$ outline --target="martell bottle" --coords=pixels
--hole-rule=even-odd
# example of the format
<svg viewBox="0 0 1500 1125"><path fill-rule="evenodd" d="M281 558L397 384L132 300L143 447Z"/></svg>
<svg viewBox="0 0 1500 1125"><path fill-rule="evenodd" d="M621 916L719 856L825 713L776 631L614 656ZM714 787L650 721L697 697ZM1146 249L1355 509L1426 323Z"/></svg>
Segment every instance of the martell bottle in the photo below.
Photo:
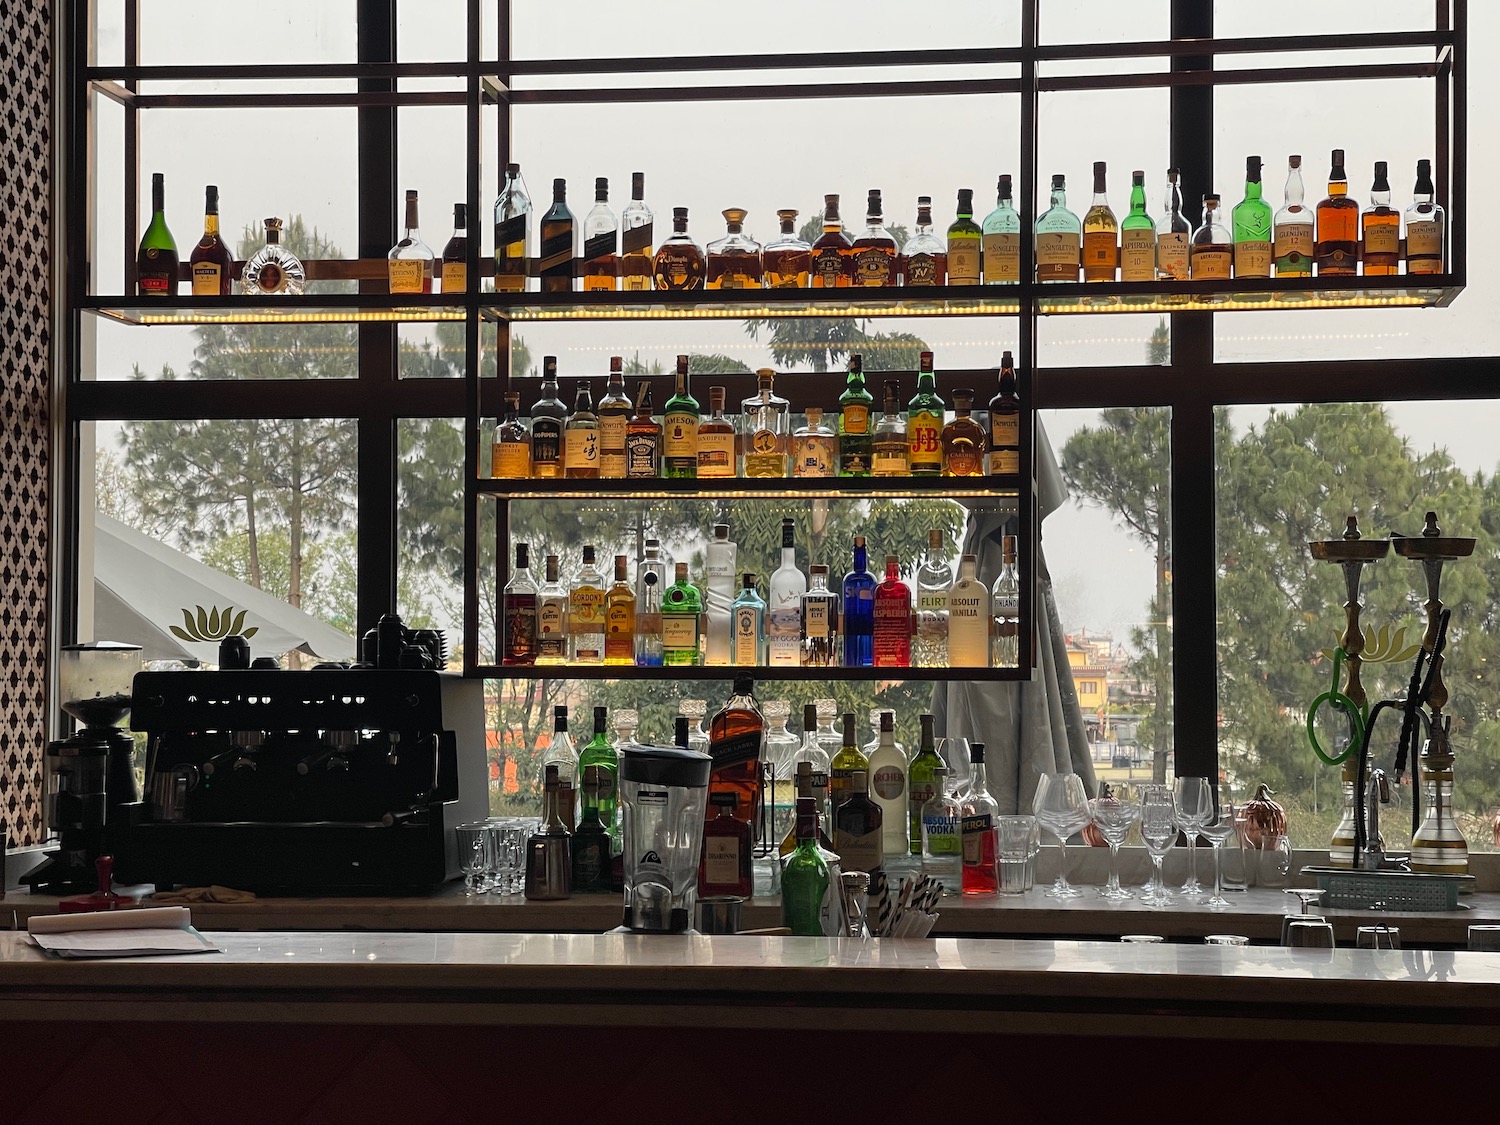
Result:
<svg viewBox="0 0 1500 1125"><path fill-rule="evenodd" d="M989 444L989 475L994 476L1013 476L1021 472L1020 455L1021 415L1017 381L1012 353L1007 350L1002 355L997 393L989 402L990 437Z"/></svg>
<svg viewBox="0 0 1500 1125"><path fill-rule="evenodd" d="M571 292L574 287L574 261L577 251L577 223L566 202L566 181L561 178L554 179L552 204L541 220L538 267L542 292Z"/></svg>
<svg viewBox="0 0 1500 1125"><path fill-rule="evenodd" d="M1358 270L1359 228L1360 208L1358 202L1349 196L1343 149L1333 149L1327 197L1317 205L1316 213L1315 268L1319 276L1355 276Z"/></svg>
<svg viewBox="0 0 1500 1125"><path fill-rule="evenodd" d="M157 172L152 175L152 216L139 244L137 262L137 290L139 296L171 298L177 296L179 276L179 256L175 242L166 224L164 214L164 174Z"/></svg>
<svg viewBox="0 0 1500 1125"><path fill-rule="evenodd" d="M194 296L226 296L232 293L233 256L223 242L220 232L218 187L209 184L205 191L205 213L203 234L190 255L191 291Z"/></svg>
<svg viewBox="0 0 1500 1125"><path fill-rule="evenodd" d="M504 588L502 596L503 650L502 663L506 665L530 665L535 663L537 658L538 592L529 568L529 545L518 542L515 546L515 563L510 580Z"/></svg>
<svg viewBox="0 0 1500 1125"><path fill-rule="evenodd" d="M874 594L872 647L873 665L877 667L911 667L912 612L910 588L900 578L899 558L888 554L885 558L885 578L877 586Z"/></svg>
<svg viewBox="0 0 1500 1125"><path fill-rule="evenodd" d="M811 246L811 287L847 287L853 284L852 241L845 231L839 213L839 194L825 195L823 233Z"/></svg>

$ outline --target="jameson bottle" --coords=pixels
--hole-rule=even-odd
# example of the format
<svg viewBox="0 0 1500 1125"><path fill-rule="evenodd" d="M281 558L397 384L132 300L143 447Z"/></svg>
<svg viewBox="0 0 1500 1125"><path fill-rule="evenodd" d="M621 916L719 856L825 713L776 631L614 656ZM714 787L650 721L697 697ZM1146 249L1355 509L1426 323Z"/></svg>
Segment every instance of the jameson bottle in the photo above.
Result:
<svg viewBox="0 0 1500 1125"><path fill-rule="evenodd" d="M178 285L179 257L176 244L166 224L164 214L164 175L158 172L152 175L152 216L139 244L137 263L137 288L139 296L172 298L177 295Z"/></svg>
<svg viewBox="0 0 1500 1125"><path fill-rule="evenodd" d="M209 184L205 191L205 213L203 234L191 253L190 262L192 292L193 296L226 296L231 294L233 259L220 234L218 187Z"/></svg>
<svg viewBox="0 0 1500 1125"><path fill-rule="evenodd" d="M664 405L663 458L663 475L668 478L696 478L698 431L701 413L699 404L690 391L687 355L678 355L675 392Z"/></svg>

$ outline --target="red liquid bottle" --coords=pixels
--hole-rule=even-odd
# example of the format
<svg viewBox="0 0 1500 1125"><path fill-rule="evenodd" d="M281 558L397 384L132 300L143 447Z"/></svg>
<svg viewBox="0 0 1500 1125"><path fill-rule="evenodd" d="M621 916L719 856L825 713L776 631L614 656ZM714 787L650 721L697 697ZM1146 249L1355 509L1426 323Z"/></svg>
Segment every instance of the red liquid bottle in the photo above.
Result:
<svg viewBox="0 0 1500 1125"><path fill-rule="evenodd" d="M698 882L700 896L732 896L751 897L753 890L752 851L752 825L734 816L738 798L734 792L722 791L712 794L709 803L720 812L705 823Z"/></svg>
<svg viewBox="0 0 1500 1125"><path fill-rule="evenodd" d="M900 579L898 557L887 554L885 562L885 578L876 588L874 602L873 664L878 667L911 667L912 616L910 588Z"/></svg>
<svg viewBox="0 0 1500 1125"><path fill-rule="evenodd" d="M995 895L998 890L997 852L997 827L998 805L988 792L984 755L985 743L973 742L970 748L971 773L969 791L961 803L962 863L961 885L963 895Z"/></svg>

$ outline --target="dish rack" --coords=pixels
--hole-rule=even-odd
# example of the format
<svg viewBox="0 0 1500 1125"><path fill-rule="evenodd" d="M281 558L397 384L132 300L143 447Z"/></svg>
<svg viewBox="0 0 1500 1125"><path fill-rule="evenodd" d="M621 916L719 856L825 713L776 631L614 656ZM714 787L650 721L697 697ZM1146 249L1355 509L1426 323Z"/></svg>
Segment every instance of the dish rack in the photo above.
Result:
<svg viewBox="0 0 1500 1125"><path fill-rule="evenodd" d="M1472 893L1475 881L1474 876L1390 871L1368 871L1308 865L1301 870L1302 875L1314 878L1319 889L1327 893L1321 905L1335 908L1386 911L1451 911L1459 909L1458 897L1460 893Z"/></svg>

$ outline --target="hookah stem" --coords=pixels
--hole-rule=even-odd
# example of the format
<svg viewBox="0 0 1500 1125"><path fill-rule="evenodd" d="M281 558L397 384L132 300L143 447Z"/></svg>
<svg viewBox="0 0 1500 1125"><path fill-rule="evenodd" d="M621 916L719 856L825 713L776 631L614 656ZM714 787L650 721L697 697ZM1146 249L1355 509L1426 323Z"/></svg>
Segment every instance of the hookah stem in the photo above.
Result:
<svg viewBox="0 0 1500 1125"><path fill-rule="evenodd" d="M1357 871L1361 852L1369 844L1366 827L1366 800L1365 789L1370 757L1369 749L1377 719L1382 710L1404 704L1397 700L1380 700L1371 711L1357 753L1357 767L1354 798L1356 807L1352 864ZM1396 769L1399 775L1401 759L1404 755L1405 724L1403 730L1403 748L1399 751Z"/></svg>

